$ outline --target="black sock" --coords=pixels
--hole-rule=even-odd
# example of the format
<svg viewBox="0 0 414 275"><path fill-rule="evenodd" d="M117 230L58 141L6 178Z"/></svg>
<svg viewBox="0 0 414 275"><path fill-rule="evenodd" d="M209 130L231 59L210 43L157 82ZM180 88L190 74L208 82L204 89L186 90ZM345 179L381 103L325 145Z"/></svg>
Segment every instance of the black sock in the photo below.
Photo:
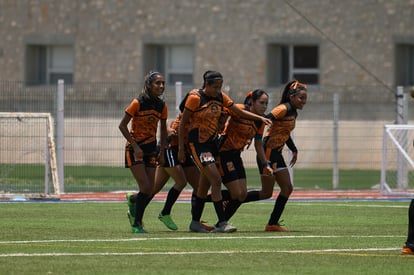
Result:
<svg viewBox="0 0 414 275"><path fill-rule="evenodd" d="M226 221L224 212L222 200L214 202L213 202L216 213L218 220L217 225L222 222L225 221Z"/></svg>
<svg viewBox="0 0 414 275"><path fill-rule="evenodd" d="M174 204L177 200L181 192L172 187L169 191L167 197L163 210L161 212L162 215L169 215Z"/></svg>
<svg viewBox="0 0 414 275"><path fill-rule="evenodd" d="M261 200L260 199L260 191L248 191L246 199L242 202L245 203L255 201Z"/></svg>
<svg viewBox="0 0 414 275"><path fill-rule="evenodd" d="M130 196L130 200L132 203L136 203L136 200L137 194L134 194Z"/></svg>
<svg viewBox="0 0 414 275"><path fill-rule="evenodd" d="M206 202L212 202L211 194L210 194L208 195L207 196L207 197L205 201Z"/></svg>
<svg viewBox="0 0 414 275"><path fill-rule="evenodd" d="M191 209L192 216L192 220L195 221L199 221L201 220L201 216L204 208L205 203L205 199L201 198L197 197L199 196L194 196L194 200L192 203L192 211Z"/></svg>
<svg viewBox="0 0 414 275"><path fill-rule="evenodd" d="M141 192L139 192L136 197L136 201L135 206L136 210L134 224L133 226L142 226L142 220L144 213L145 210L147 206L153 197L153 196L148 195Z"/></svg>
<svg viewBox="0 0 414 275"><path fill-rule="evenodd" d="M406 243L413 245L414 245L414 199L412 199L410 203L408 214L408 235Z"/></svg>
<svg viewBox="0 0 414 275"><path fill-rule="evenodd" d="M277 199L276 199L274 207L269 220L268 223L270 225L274 225L278 224L280 218L283 212L288 199L281 195L278 195Z"/></svg>
<svg viewBox="0 0 414 275"><path fill-rule="evenodd" d="M240 206L243 203L238 200L230 200L228 204L225 207L224 214L225 212L225 219L226 221L230 220L230 219L235 213Z"/></svg>
<svg viewBox="0 0 414 275"><path fill-rule="evenodd" d="M227 200L227 201L231 200L231 196L229 191L227 190L222 190L221 192L222 196L222 200ZM213 202L211 196L211 194L209 194L206 199L206 202Z"/></svg>

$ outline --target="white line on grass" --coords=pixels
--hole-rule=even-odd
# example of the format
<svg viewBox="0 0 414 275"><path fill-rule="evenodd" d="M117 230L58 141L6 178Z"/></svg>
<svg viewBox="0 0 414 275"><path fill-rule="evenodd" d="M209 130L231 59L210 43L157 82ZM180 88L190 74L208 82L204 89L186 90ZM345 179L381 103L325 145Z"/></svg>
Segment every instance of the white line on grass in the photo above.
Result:
<svg viewBox="0 0 414 275"><path fill-rule="evenodd" d="M379 208L399 208L408 209L408 205L382 205L378 204L376 205L372 204L368 205L347 204L341 203L333 203L329 202L325 203L307 203L303 202L305 203L296 203L301 206L305 205L309 205L313 206L317 205L321 206L325 206L329 205L334 206L356 207ZM294 204L294 202L290 203L293 204Z"/></svg>
<svg viewBox="0 0 414 275"><path fill-rule="evenodd" d="M398 247L389 247L385 248L372 248L350 249L332 249L310 250L247 250L249 251L235 250L211 251L185 251L179 252L175 251L155 252L108 252L86 253L18 253L0 254L0 257L47 257L54 256L52 257L61 256L124 256L147 255L184 255L207 254L246 254L269 253L290 253L294 254L305 253L327 253L350 252L364 252L387 251L395 251L401 249Z"/></svg>
<svg viewBox="0 0 414 275"><path fill-rule="evenodd" d="M295 239L318 238L403 238L407 236L399 235L371 235L367 236L355 235L328 235L324 236L318 235L291 236L206 236L205 235L198 237L164 237L166 238L158 237L132 238L122 239L85 239L63 240L33 240L11 241L0 241L0 244L15 244L38 243L59 243L94 242L121 242L138 241L175 240L201 240L224 239Z"/></svg>

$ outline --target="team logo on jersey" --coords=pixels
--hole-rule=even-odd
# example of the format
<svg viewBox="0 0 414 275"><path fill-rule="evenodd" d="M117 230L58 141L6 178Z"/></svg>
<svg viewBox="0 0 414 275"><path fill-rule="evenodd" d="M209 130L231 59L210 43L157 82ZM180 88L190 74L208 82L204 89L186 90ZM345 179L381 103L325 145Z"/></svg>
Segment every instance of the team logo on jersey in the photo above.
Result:
<svg viewBox="0 0 414 275"><path fill-rule="evenodd" d="M221 113L221 108L218 107L220 106L216 104L212 104L210 107L211 112L215 114L219 111L219 108Z"/></svg>
<svg viewBox="0 0 414 275"><path fill-rule="evenodd" d="M149 116L148 119L148 123L153 124L155 122L156 118L153 116Z"/></svg>
<svg viewBox="0 0 414 275"><path fill-rule="evenodd" d="M231 162L227 162L226 164L228 172L229 171L234 171L235 169L233 162L229 161Z"/></svg>
<svg viewBox="0 0 414 275"><path fill-rule="evenodd" d="M211 162L215 162L214 156L210 153L212 152L204 152L202 153L201 153L199 157L200 157L200 161L204 163Z"/></svg>

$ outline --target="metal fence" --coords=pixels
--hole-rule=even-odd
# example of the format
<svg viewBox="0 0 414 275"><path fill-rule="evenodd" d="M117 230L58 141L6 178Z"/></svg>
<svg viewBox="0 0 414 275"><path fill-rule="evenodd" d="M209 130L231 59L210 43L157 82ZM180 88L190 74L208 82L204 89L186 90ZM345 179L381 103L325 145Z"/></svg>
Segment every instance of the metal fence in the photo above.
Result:
<svg viewBox="0 0 414 275"><path fill-rule="evenodd" d="M295 169L325 169L332 170L336 167L342 170L378 170L378 183L380 177L383 124L393 124L397 117L397 102L394 90L381 86L321 86L309 88L307 105L299 114L296 127L293 134L295 142L299 150L299 158ZM125 109L133 98L138 96L144 83L124 83L101 82L97 83L80 83L64 86L64 159L65 167L124 167L124 147L125 141L118 129L118 125L123 115ZM26 86L24 82L0 81L0 112L50 112L55 118L57 113L57 86ZM250 90L263 87L226 83L223 88L235 102L243 102L245 94ZM164 96L169 108L169 120L176 116L176 87L168 86ZM270 95L270 102L268 111L279 103L282 88L265 88ZM247 167L255 167L255 153L252 147L242 154ZM71 176L65 172L65 191L71 183ZM3 148L0 148L1 162L7 162ZM188 91L193 87L183 87L182 94ZM127 189L134 185L128 184L124 187ZM112 180L117 181L116 174ZM130 181L134 181L129 173ZM83 191L90 191L87 187Z"/></svg>

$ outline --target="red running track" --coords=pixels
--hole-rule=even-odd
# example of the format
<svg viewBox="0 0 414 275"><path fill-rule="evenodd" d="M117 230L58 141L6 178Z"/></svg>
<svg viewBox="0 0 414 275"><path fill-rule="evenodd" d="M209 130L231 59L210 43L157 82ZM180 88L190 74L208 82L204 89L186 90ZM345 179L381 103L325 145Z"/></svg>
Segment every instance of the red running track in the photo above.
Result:
<svg viewBox="0 0 414 275"><path fill-rule="evenodd" d="M408 196L391 196L383 195L377 190L352 190L346 191L314 190L294 190L290 198L290 199L297 200L329 200L366 199L375 199L379 200L396 199L408 199ZM63 201L124 201L126 192L98 192L96 193L68 193L60 195L60 200ZM189 201L191 198L191 191L183 191L178 200L185 201ZM161 192L154 196L154 200L164 201L167 195L167 192ZM271 199L275 199L279 192L275 191Z"/></svg>

